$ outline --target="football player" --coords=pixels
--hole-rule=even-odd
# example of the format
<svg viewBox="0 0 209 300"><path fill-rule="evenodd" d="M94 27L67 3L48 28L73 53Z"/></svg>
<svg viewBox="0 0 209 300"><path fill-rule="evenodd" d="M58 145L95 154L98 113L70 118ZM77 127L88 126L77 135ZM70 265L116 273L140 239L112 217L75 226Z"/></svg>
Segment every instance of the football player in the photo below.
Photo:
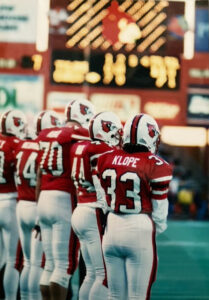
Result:
<svg viewBox="0 0 209 300"><path fill-rule="evenodd" d="M103 203L97 200L96 192L94 186L94 181L92 177L97 158L103 153L115 149L111 146L116 146L120 143L122 126L118 117L113 112L103 112L98 114L91 119L89 129L91 141L82 141L75 143L72 147L70 152L71 162L71 174L77 193L77 206L74 211L71 220L74 231L78 237L80 242L82 255L86 266L86 275L79 291L79 300L84 300L88 299L95 300L99 300L107 299L107 284L106 273L102 251L102 225Z"/></svg>
<svg viewBox="0 0 209 300"><path fill-rule="evenodd" d="M17 254L20 250L19 238L16 215L16 209L17 193L15 183L15 150L20 140L24 135L26 123L26 117L20 110L9 110L1 115L0 122L0 194L0 229L3 239L3 243L5 251L5 255L6 265L4 275L3 283L6 300L16 300L19 280L19 272L17 269Z"/></svg>
<svg viewBox="0 0 209 300"><path fill-rule="evenodd" d="M38 212L42 235L43 248L45 253L46 259L44 270L41 279L41 290L43 299L56 299L65 300L67 293L70 278L77 267L76 252L78 253L79 248L71 229L71 214L75 205L74 198L75 193L73 183L70 177L69 156L70 149L73 143L81 139L89 138L88 130L86 128L91 118L94 115L93 106L87 99L79 99L70 102L66 107L65 113L66 119L66 126L53 128L43 129L44 115L40 114L37 123L39 145L42 152L40 163L40 193L38 203Z"/></svg>
<svg viewBox="0 0 209 300"><path fill-rule="evenodd" d="M38 161L39 145L37 141L27 136L25 140L21 141L18 145L16 151L16 181L18 197L17 212L17 219L20 238L24 260L23 267L20 278L20 290L21 300L37 300L41 299L40 287L39 285L42 268L41 269L43 253L40 234L33 230L34 228L37 217L37 205L35 197L36 178L37 174Z"/></svg>
<svg viewBox="0 0 209 300"><path fill-rule="evenodd" d="M109 300L117 299L124 300L131 299L146 300L150 299L151 286L155 279L157 267L157 256L155 238L157 233L163 232L167 227L166 223L168 211L168 204L167 195L169 186L172 176L172 169L170 165L156 154L158 148L160 132L157 123L151 116L144 114L139 114L127 121L124 128L123 145L123 149L102 155L98 160L98 172L102 186L105 191L109 212L107 219L107 224L103 240L103 249L107 270Z"/></svg>

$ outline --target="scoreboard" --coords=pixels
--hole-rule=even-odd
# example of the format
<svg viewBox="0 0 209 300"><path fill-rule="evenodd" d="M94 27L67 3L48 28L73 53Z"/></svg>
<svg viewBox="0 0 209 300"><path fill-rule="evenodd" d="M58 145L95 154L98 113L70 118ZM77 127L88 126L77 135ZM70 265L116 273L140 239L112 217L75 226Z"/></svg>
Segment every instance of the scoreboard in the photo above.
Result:
<svg viewBox="0 0 209 300"><path fill-rule="evenodd" d="M172 4L165 0L157 1L149 0L71 0L67 7L68 16L66 22L65 45L61 48L59 44L51 45L51 83L57 85L82 85L108 87L133 88L141 88L175 90L179 89L180 65L179 57L172 54L167 53L166 49L168 45L168 21L171 11L173 12Z"/></svg>
<svg viewBox="0 0 209 300"><path fill-rule="evenodd" d="M52 54L51 73L51 82L54 84L59 84L76 85L87 84L91 86L102 86L132 88L166 89L179 89L179 74L180 66L178 58L171 56L147 55L141 56L136 54L112 53L111 52L103 53L91 52L87 54L83 51L54 50Z"/></svg>

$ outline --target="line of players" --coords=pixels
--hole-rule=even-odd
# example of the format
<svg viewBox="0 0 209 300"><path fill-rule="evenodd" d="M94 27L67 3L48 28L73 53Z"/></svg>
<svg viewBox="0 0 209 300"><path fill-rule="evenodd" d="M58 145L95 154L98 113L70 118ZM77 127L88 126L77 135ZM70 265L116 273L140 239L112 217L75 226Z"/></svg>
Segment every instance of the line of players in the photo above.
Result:
<svg viewBox="0 0 209 300"><path fill-rule="evenodd" d="M4 291L7 300L16 300L18 285L20 285L20 295L23 300L45 300L66 299L70 280L78 265L79 250L81 250L86 269L86 275L79 291L79 300L130 299L149 299L152 284L155 279L157 267L157 254L155 241L156 231L159 233L165 231L168 206L167 195L169 183L172 177L172 170L168 163L155 154L158 148L160 131L157 124L153 118L144 114L137 115L126 122L124 132L119 118L113 112L102 112L95 115L93 105L87 99L78 99L70 102L65 108L65 124L63 125L58 115L51 111L42 111L35 119L36 138L24 137L26 122L24 114L14 109L1 115L0 124L0 233L5 251ZM17 259L18 243L20 237L24 260L20 273L20 263Z"/></svg>

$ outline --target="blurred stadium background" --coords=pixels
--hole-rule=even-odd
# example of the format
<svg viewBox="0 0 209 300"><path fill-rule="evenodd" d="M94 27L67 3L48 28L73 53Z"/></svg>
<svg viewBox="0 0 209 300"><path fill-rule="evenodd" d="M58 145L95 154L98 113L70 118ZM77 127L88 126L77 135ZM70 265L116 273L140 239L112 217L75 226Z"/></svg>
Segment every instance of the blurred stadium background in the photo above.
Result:
<svg viewBox="0 0 209 300"><path fill-rule="evenodd" d="M161 130L161 139L160 154L174 166L174 176L171 184L169 198L169 223L168 230L158 238L159 258L160 262L158 276L152 295L152 300L195 299L209 299L209 79L209 1L189 0L169 1L119 0L115 1L105 0L1 0L0 5L0 114L8 108L19 108L27 114L29 124L33 126L33 116L42 109L52 109L63 115L65 106L72 97L85 96L95 104L97 111L111 110L117 113L124 123L130 115L141 112L151 114L159 123Z"/></svg>

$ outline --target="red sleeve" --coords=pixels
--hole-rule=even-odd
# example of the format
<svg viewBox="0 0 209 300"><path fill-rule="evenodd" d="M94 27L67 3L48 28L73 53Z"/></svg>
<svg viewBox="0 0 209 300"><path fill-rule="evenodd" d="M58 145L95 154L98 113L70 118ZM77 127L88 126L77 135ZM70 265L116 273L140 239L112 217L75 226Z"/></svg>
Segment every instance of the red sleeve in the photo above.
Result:
<svg viewBox="0 0 209 300"><path fill-rule="evenodd" d="M92 142L91 144L91 148L92 152L90 156L90 161L92 169L93 174L95 174L96 170L97 162L100 156L108 152L113 151L113 147L109 146L107 143L103 142L98 142L98 145L97 142Z"/></svg>
<svg viewBox="0 0 209 300"><path fill-rule="evenodd" d="M75 129L75 126L71 136L72 140L89 140L89 131L86 129L82 127L76 127Z"/></svg>
<svg viewBox="0 0 209 300"><path fill-rule="evenodd" d="M169 184L172 178L172 167L164 160L155 155L151 155L150 158L150 178L151 194L151 199L154 200L162 200L167 199L167 195L169 187Z"/></svg>

